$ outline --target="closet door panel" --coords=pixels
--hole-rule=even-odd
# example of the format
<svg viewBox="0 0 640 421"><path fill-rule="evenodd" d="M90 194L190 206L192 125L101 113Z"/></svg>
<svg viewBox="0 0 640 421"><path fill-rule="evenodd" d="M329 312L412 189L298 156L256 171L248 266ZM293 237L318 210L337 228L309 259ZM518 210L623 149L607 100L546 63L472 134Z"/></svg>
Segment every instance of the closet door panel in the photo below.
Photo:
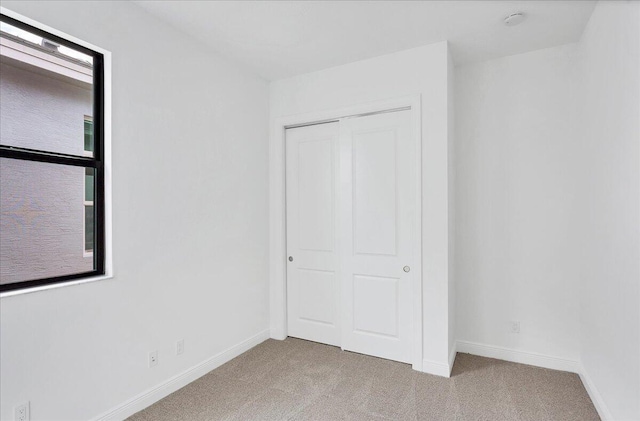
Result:
<svg viewBox="0 0 640 421"><path fill-rule="evenodd" d="M343 319L342 343L343 349L404 362L411 362L412 330L412 274L410 269L414 259L412 246L415 233L413 227L415 202L415 154L410 111L401 111L347 119L341 122L340 155L341 168L340 215L344 228L340 231L342 306Z"/></svg>
<svg viewBox="0 0 640 421"><path fill-rule="evenodd" d="M286 174L287 226L287 312L289 336L335 345L339 345L341 336L340 330L339 279L337 273L336 235L337 203L336 193L337 149L339 128L338 123L329 123L286 130Z"/></svg>

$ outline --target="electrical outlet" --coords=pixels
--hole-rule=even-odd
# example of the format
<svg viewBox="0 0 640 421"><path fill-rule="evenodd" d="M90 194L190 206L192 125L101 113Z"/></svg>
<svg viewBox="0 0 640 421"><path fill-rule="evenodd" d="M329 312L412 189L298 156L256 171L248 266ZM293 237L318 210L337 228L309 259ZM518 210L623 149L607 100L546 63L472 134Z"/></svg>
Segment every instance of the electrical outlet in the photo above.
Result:
<svg viewBox="0 0 640 421"><path fill-rule="evenodd" d="M184 353L184 339L180 339L176 344L176 355L180 355Z"/></svg>
<svg viewBox="0 0 640 421"><path fill-rule="evenodd" d="M158 363L158 352L157 350L149 353L149 366L150 368L156 366Z"/></svg>
<svg viewBox="0 0 640 421"><path fill-rule="evenodd" d="M520 322L518 321L511 321L510 324L510 329L511 333L518 334L520 333Z"/></svg>
<svg viewBox="0 0 640 421"><path fill-rule="evenodd" d="M15 411L14 420L17 421L29 421L30 419L30 412L29 408L30 406L29 402L26 402L15 407Z"/></svg>

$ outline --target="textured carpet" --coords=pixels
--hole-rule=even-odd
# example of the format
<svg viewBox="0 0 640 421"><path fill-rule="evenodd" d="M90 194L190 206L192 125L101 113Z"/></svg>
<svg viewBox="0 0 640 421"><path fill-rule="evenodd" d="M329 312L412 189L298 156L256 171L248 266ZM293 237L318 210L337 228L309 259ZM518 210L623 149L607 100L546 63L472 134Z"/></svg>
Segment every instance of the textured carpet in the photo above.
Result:
<svg viewBox="0 0 640 421"><path fill-rule="evenodd" d="M343 351L338 348L292 338L283 341L268 340L130 418L131 421L200 420L429 420L445 421L450 420L579 421L600 420L577 374L551 370L458 353L450 380L414 371L409 365Z"/></svg>

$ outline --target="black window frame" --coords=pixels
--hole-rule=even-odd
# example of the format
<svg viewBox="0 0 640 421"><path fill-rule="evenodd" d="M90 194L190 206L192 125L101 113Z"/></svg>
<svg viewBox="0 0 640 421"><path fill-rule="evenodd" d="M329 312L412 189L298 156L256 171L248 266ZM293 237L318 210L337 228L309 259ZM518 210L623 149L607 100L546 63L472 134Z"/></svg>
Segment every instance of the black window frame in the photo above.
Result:
<svg viewBox="0 0 640 421"><path fill-rule="evenodd" d="M93 119L94 149L92 157L67 154L11 146L0 144L0 158L4 158L93 168L95 172L94 183L94 248L93 252L94 270L90 271L60 276L23 281L0 285L0 292L12 291L60 283L87 278L105 275L105 188L104 165L104 55L100 53L6 15L0 13L0 20L10 25L27 31L85 54L93 58Z"/></svg>

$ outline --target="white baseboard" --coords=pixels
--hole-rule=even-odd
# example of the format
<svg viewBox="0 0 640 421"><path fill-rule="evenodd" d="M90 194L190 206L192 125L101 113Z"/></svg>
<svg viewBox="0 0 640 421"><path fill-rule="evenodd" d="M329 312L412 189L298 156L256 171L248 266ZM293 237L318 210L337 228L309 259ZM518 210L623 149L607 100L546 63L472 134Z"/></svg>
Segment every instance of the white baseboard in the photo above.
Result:
<svg viewBox="0 0 640 421"><path fill-rule="evenodd" d="M218 367L250 349L268 339L270 335L269 330L265 330L250 338L221 352L220 353L150 389L127 401L115 408L95 418L95 420L104 421L108 421L123 420L132 415L142 410Z"/></svg>
<svg viewBox="0 0 640 421"><path fill-rule="evenodd" d="M448 359L449 367L449 376L450 378L451 374L455 361L457 354L457 342L454 342L453 348L449 356L449 361Z"/></svg>
<svg viewBox="0 0 640 421"><path fill-rule="evenodd" d="M270 338L273 339L279 340L283 340L287 338L287 336L283 330L279 328L273 327L271 327L270 332Z"/></svg>
<svg viewBox="0 0 640 421"><path fill-rule="evenodd" d="M496 346L458 340L448 358L448 363L442 363L429 360L423 360L422 372L449 378L458 352L465 353L552 369L578 373L598 413L603 421L612 420L612 416L600 394L585 370L579 362L571 360ZM117 407L94 419L98 421L108 421L123 420L158 401L264 341L270 337L279 339L279 332L265 330L242 342L188 369L183 372L125 402Z"/></svg>
<svg viewBox="0 0 640 421"><path fill-rule="evenodd" d="M613 420L613 417L598 390L595 386L587 372L585 370L583 366L582 366L579 374L583 384L595 407L602 421Z"/></svg>
<svg viewBox="0 0 640 421"><path fill-rule="evenodd" d="M443 377L450 377L450 372L448 363L442 363L430 360L425 359L422 363L423 367L422 368L422 372Z"/></svg>
<svg viewBox="0 0 640 421"><path fill-rule="evenodd" d="M451 352L448 358L448 363L443 363L430 360L423 360L422 365L422 372L443 377L450 377L454 362L457 354L456 349L457 344L454 344L454 347Z"/></svg>
<svg viewBox="0 0 640 421"><path fill-rule="evenodd" d="M457 341L457 348L458 352L467 353L480 356L525 364L546 368L570 372L578 374L601 419L604 421L613 420L612 415L595 385L580 362L541 354L522 351L501 347L465 341Z"/></svg>
<svg viewBox="0 0 640 421"><path fill-rule="evenodd" d="M581 370L580 362L572 360L541 354L511 349L503 347L464 341L457 341L457 352L466 353L491 358L530 365L557 370L566 371L579 374Z"/></svg>

